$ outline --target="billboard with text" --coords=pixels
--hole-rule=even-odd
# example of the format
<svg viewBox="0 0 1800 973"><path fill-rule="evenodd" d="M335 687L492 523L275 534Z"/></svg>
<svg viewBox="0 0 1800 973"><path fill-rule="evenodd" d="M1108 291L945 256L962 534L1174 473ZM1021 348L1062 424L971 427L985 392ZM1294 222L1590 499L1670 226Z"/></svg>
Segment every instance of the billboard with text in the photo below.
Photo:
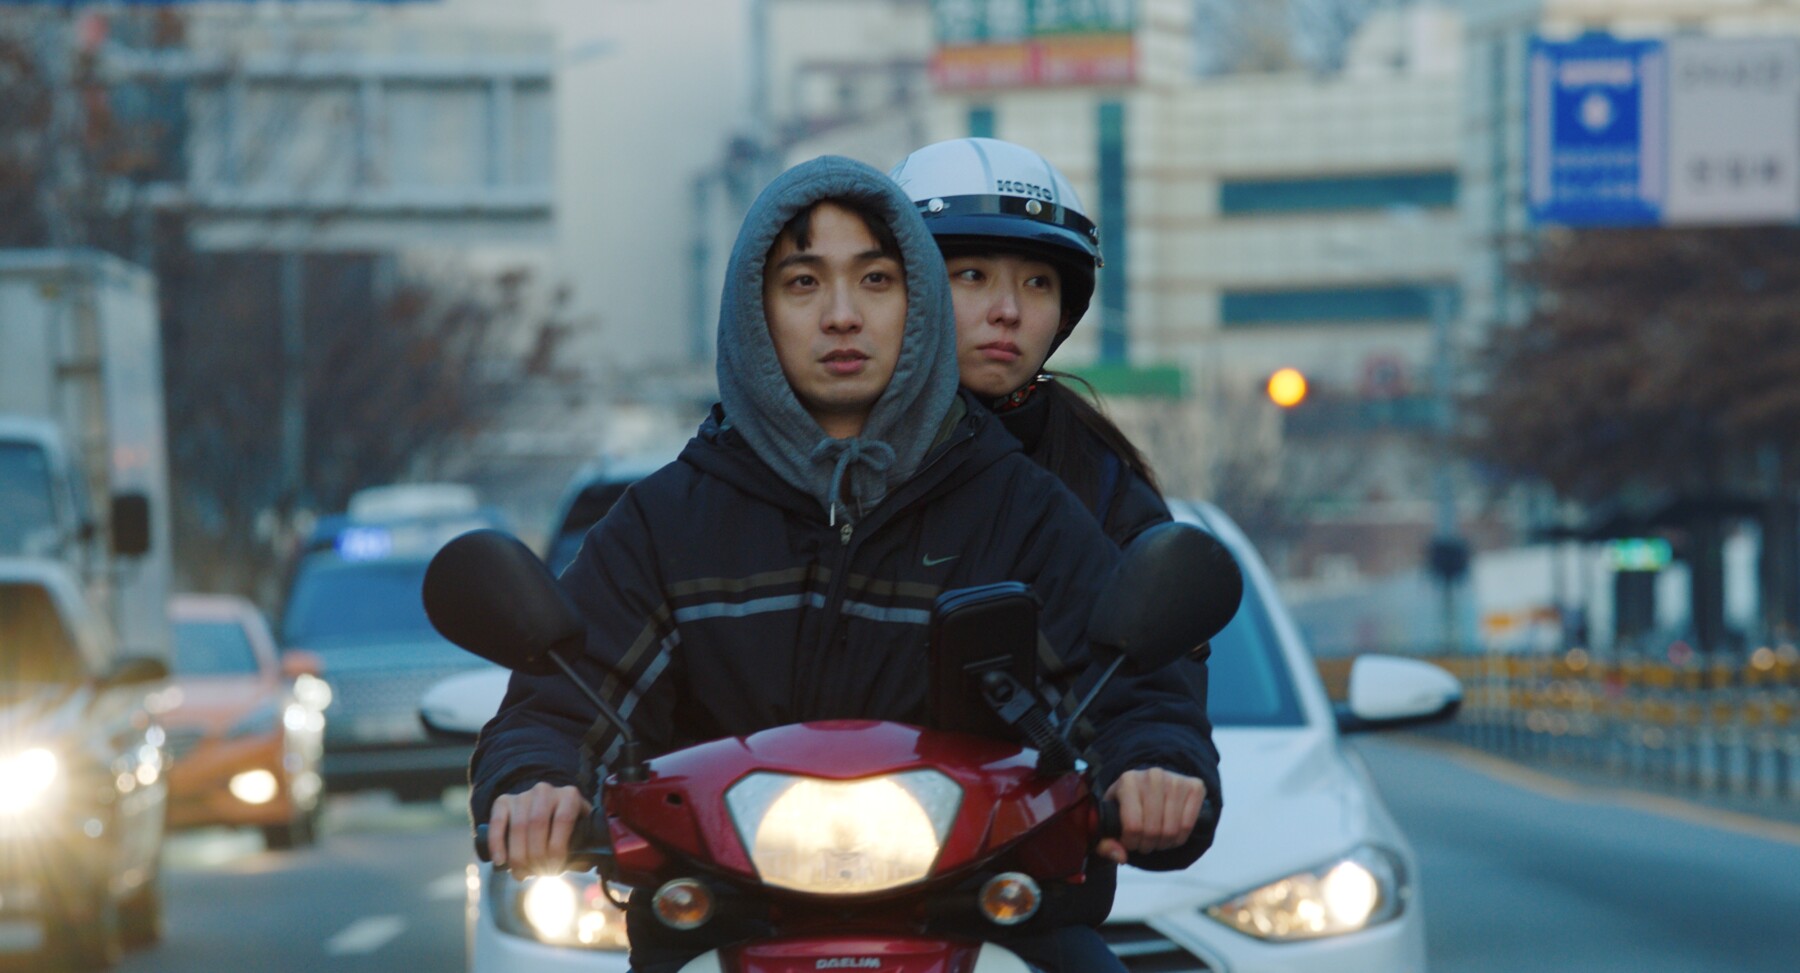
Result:
<svg viewBox="0 0 1800 973"><path fill-rule="evenodd" d="M932 62L932 77L938 88L946 90L1081 85L1128 84L1136 79L1135 0L933 0L936 46Z"/></svg>

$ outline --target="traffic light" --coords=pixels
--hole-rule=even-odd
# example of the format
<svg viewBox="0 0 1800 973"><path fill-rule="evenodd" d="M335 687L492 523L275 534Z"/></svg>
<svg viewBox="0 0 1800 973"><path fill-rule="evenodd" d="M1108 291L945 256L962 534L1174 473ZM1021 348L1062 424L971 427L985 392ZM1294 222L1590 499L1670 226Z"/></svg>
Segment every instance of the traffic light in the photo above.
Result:
<svg viewBox="0 0 1800 973"><path fill-rule="evenodd" d="M1266 388L1268 396L1276 405L1286 409L1299 405L1305 398L1308 392L1307 380L1301 372L1293 368L1282 368L1274 373L1269 379Z"/></svg>

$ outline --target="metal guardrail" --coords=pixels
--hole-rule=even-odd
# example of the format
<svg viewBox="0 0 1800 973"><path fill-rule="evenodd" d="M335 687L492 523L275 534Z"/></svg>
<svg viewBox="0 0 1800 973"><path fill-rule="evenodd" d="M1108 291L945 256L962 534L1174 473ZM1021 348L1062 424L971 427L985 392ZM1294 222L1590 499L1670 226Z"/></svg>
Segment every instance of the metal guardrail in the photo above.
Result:
<svg viewBox="0 0 1800 973"><path fill-rule="evenodd" d="M1427 657L1462 680L1465 700L1455 721L1435 733L1494 753L1602 769L1627 780L1652 782L1677 789L1749 799L1800 803L1800 652L1792 644L1760 648L1747 655L1696 659L1686 666L1638 655L1598 656L1580 648L1544 655L1493 654ZM1348 660L1326 660L1320 664L1327 683L1341 689L1347 681Z"/></svg>

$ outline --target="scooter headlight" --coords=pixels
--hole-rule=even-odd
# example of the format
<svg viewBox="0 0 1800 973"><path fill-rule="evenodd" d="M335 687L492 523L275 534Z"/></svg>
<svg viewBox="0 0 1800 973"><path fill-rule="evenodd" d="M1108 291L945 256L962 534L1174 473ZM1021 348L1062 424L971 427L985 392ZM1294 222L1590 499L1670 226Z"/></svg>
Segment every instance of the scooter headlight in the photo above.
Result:
<svg viewBox="0 0 1800 973"><path fill-rule="evenodd" d="M490 877L495 893L490 901L497 927L507 932L553 945L595 950L624 952L629 949L624 913L609 901L598 876L590 872L528 877L520 881L507 873L496 871Z"/></svg>
<svg viewBox="0 0 1800 973"><path fill-rule="evenodd" d="M1373 846L1364 846L1338 859L1309 870L1290 875L1205 909L1205 915L1247 935L1269 941L1292 941L1323 938L1357 932L1391 920L1401 914L1409 891L1404 865L1395 853Z"/></svg>
<svg viewBox="0 0 1800 973"><path fill-rule="evenodd" d="M853 895L884 891L926 879L958 812L962 789L944 774L928 769L851 781L836 781L770 773L751 774L732 787L725 797L739 835L762 881L772 886L819 895Z"/></svg>
<svg viewBox="0 0 1800 973"><path fill-rule="evenodd" d="M14 816L32 811L39 807L54 785L60 772L59 761L51 751L39 747L0 756L0 815Z"/></svg>

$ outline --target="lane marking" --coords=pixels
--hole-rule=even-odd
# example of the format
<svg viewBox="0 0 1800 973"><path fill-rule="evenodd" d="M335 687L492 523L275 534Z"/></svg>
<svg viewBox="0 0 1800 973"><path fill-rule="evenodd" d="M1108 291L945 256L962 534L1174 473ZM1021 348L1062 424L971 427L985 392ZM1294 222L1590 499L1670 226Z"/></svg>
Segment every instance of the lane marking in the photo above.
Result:
<svg viewBox="0 0 1800 973"><path fill-rule="evenodd" d="M357 920L327 941L325 945L325 953L331 956L360 955L373 953L401 934L407 926L405 920L398 916L374 916Z"/></svg>
<svg viewBox="0 0 1800 973"><path fill-rule="evenodd" d="M209 828L169 836L164 845L165 862L172 868L189 868L197 870L221 870L259 856L265 850L261 836L250 830L229 830L218 828Z"/></svg>
<svg viewBox="0 0 1800 973"><path fill-rule="evenodd" d="M468 896L469 880L465 872L458 872L446 875L430 883L426 890L427 898L432 901L459 900Z"/></svg>
<svg viewBox="0 0 1800 973"><path fill-rule="evenodd" d="M1412 738L1397 743L1435 752L1474 771L1499 781L1549 798L1572 803L1613 804L1682 821L1687 823L1773 842L1800 846L1800 825L1709 806L1670 796L1642 792L1620 787L1601 787L1579 784L1458 743Z"/></svg>

